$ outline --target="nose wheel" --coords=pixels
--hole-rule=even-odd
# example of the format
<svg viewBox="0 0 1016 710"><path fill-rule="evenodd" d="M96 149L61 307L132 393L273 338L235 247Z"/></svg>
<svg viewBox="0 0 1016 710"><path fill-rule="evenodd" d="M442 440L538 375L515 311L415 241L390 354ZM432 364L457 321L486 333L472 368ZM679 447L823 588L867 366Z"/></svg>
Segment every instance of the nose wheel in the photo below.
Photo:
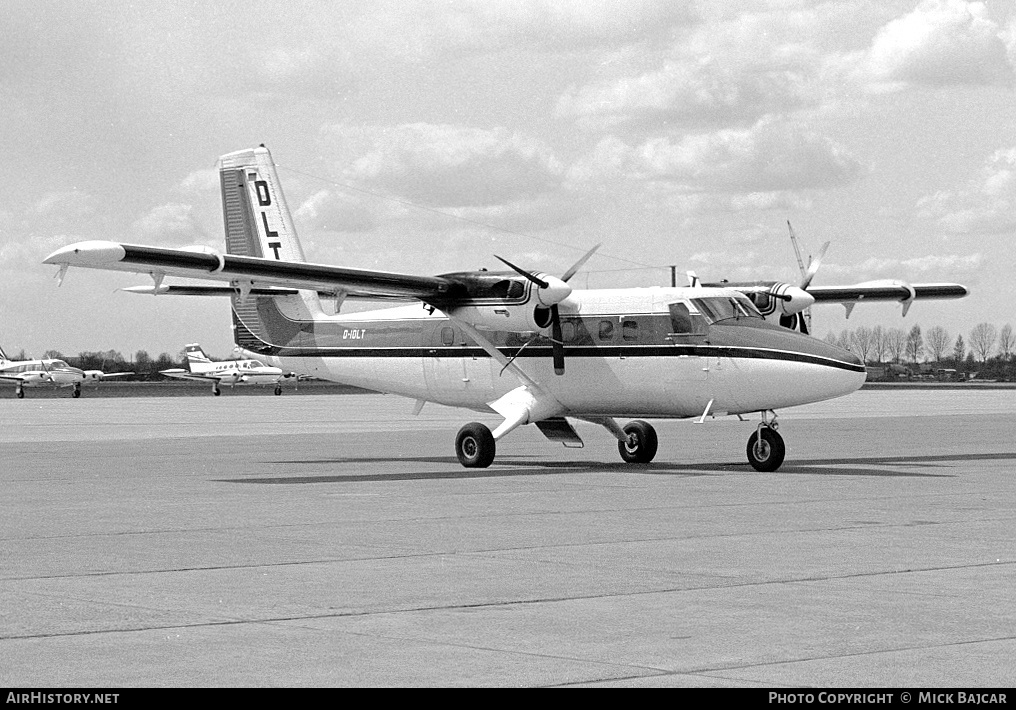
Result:
<svg viewBox="0 0 1016 710"><path fill-rule="evenodd" d="M777 470L784 461L785 453L785 445L781 436L775 429L776 425L774 421L772 424L760 424L755 433L749 438L746 449L748 461L755 470L762 472L772 472Z"/></svg>

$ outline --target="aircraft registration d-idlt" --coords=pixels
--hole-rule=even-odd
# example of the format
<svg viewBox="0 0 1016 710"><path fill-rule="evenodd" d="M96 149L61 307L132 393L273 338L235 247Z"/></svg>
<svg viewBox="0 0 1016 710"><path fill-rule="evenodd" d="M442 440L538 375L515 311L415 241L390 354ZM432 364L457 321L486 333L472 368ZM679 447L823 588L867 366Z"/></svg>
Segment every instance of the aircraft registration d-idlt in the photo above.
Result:
<svg viewBox="0 0 1016 710"><path fill-rule="evenodd" d="M158 294L231 295L235 342L242 352L288 371L389 393L452 406L499 414L504 420L492 431L482 423L466 423L455 438L456 456L465 467L488 467L495 458L496 442L523 424L535 424L549 439L578 447L582 442L569 419L598 423L616 437L621 458L630 463L649 463L659 447L654 427L640 418L685 418L758 413L762 416L747 444L747 460L757 471L776 471L785 457L774 410L843 396L858 389L867 377L864 363L851 353L799 332L767 322L747 295L733 288L695 286L581 290L568 284L593 251L560 276L530 271L501 259L511 270L495 273L487 270L420 276L306 263L269 151L263 146L222 156L219 161L226 239L225 254L205 247L173 249L91 240L66 246L47 257L45 263L60 265L60 279L69 266L151 274L155 286L130 290ZM416 304L356 313L325 313L321 298L411 301ZM801 308L815 301L798 287L788 287L773 296ZM217 286L165 285L165 275L226 282ZM617 418L639 418L623 426Z"/></svg>

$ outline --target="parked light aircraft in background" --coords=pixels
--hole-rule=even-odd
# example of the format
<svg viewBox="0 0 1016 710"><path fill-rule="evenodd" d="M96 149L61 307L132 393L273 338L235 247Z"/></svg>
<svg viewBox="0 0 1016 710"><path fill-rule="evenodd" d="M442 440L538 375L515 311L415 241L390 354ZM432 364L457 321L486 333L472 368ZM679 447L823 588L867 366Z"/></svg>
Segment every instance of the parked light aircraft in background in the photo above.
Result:
<svg viewBox="0 0 1016 710"><path fill-rule="evenodd" d="M198 343L186 345L185 350L189 370L175 368L161 371L161 374L171 377L212 382L212 391L215 396L221 395L220 385L275 385L274 394L282 395L281 380L289 376L281 368L268 366L256 359L243 359L214 362L202 350Z"/></svg>
<svg viewBox="0 0 1016 710"><path fill-rule="evenodd" d="M224 208L226 254L204 247L172 249L102 241L79 242L54 251L44 262L58 266L61 280L70 266L149 274L155 283L146 292L231 296L235 341L242 352L297 373L417 399L417 411L427 401L499 414L503 421L492 430L477 421L463 426L455 440L456 456L465 467L488 467L495 458L496 443L522 424L535 424L547 438L577 447L583 443L571 422L580 420L601 425L615 437L623 461L649 463L658 451L655 428L641 418L693 418L760 413L760 420L745 447L749 463L759 471L777 470L786 455L774 410L846 395L858 389L867 377L864 363L851 353L797 331L766 322L751 300L737 289L696 286L578 290L567 283L593 253L592 249L559 277L525 269L501 259L511 271L473 271L420 276L306 263L269 151L263 146L222 156L218 164ZM324 313L320 294L336 299L405 300L416 304L354 313ZM193 287L162 284L166 276L191 277L225 284ZM639 418L621 425L619 418Z"/></svg>
<svg viewBox="0 0 1016 710"><path fill-rule="evenodd" d="M788 226L802 278L798 285L775 281L729 282L703 283L702 286L733 288L748 296L766 319L792 329L798 329L807 335L811 331L809 308L816 303L840 303L845 307L847 319L858 302L901 302L904 318L913 301L919 299L951 299L965 297L969 292L966 287L953 283L910 284L900 280L878 280L843 286L816 286L812 283L830 242L824 243L817 258L804 265L793 229L788 220ZM688 273L690 285L696 285L698 278L692 271Z"/></svg>
<svg viewBox="0 0 1016 710"><path fill-rule="evenodd" d="M104 378L123 376L133 374L132 372L105 373L100 370L84 370L71 366L63 359L34 359L14 361L10 359L0 347L0 380L12 382L16 385L16 397L25 398L24 388L72 388L72 398L80 398L82 382L92 382L96 384Z"/></svg>

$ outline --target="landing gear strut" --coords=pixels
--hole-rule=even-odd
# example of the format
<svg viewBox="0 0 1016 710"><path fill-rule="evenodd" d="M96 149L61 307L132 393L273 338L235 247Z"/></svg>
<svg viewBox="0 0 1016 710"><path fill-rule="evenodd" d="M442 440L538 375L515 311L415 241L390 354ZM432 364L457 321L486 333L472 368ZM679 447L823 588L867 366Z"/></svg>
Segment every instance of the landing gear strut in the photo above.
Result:
<svg viewBox="0 0 1016 710"><path fill-rule="evenodd" d="M456 454L459 461L465 468L485 468L490 466L495 456L496 450L496 443L489 428L481 423L473 422L462 427L457 435L455 445Z"/></svg>
<svg viewBox="0 0 1016 710"><path fill-rule="evenodd" d="M627 424L623 430L626 436L626 441L618 441L618 449L623 461L630 463L648 463L652 461L658 451L658 439L655 429L647 422L640 420L636 420Z"/></svg>
<svg viewBox="0 0 1016 710"><path fill-rule="evenodd" d="M81 395L81 391L80 384L75 384L75 385L72 392L72 398L79 398Z"/></svg>
<svg viewBox="0 0 1016 710"><path fill-rule="evenodd" d="M777 470L784 461L786 451L784 441L777 431L778 425L774 417L772 422L766 422L766 413L762 412L762 421L758 426L755 433L749 438L746 449L747 458L751 466L756 470L762 472L772 472Z"/></svg>
<svg viewBox="0 0 1016 710"><path fill-rule="evenodd" d="M16 391L16 395L18 399L24 398L25 395L23 389L19 387Z"/></svg>

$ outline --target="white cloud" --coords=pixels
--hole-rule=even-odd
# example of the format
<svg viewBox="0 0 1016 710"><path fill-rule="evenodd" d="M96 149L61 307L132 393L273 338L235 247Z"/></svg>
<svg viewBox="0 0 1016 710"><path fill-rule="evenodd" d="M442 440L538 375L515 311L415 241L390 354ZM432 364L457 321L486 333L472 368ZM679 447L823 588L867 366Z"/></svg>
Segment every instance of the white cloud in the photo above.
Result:
<svg viewBox="0 0 1016 710"><path fill-rule="evenodd" d="M73 223L87 218L94 214L94 206L92 198L89 194L79 190L69 190L71 191L51 192L47 193L33 204L31 208L31 216L35 219L50 225Z"/></svg>
<svg viewBox="0 0 1016 710"><path fill-rule="evenodd" d="M447 125L410 124L388 128L355 128L333 125L324 132L339 144L339 151L352 152L358 156L346 162L346 177L369 189L387 192L395 197L435 207L487 207L536 198L560 186L563 168L548 147L541 142L501 128L481 129Z"/></svg>
<svg viewBox="0 0 1016 710"><path fill-rule="evenodd" d="M571 89L558 101L557 114L561 117L576 118L581 126L588 128L603 128L624 124L660 128L683 124L700 125L727 125L752 122L769 113L792 111L807 103L805 75L794 69L778 67L769 71L750 66L728 67L709 58L696 61L669 61L660 69L633 77L625 77Z"/></svg>
<svg viewBox="0 0 1016 710"><path fill-rule="evenodd" d="M597 179L614 175L654 182L664 182L686 191L752 193L825 188L846 184L860 176L864 169L860 162L845 149L826 138L797 124L764 120L747 129L727 130L687 136L677 141L666 138L649 139L633 149L614 137L601 141L588 159L579 163L571 173L573 179Z"/></svg>
<svg viewBox="0 0 1016 710"><path fill-rule="evenodd" d="M221 238L210 239L193 215L193 206L186 204L172 203L157 206L133 223L132 230L148 244L171 246L197 244L204 244L222 249Z"/></svg>
<svg viewBox="0 0 1016 710"><path fill-rule="evenodd" d="M1016 146L997 150L988 157L978 175L956 190L943 191L921 198L917 204L916 210L918 218L932 222L940 229L949 234L998 234L1016 229Z"/></svg>
<svg viewBox="0 0 1016 710"><path fill-rule="evenodd" d="M851 272L865 274L860 278L905 278L909 275L934 274L952 274L951 278L961 278L966 274L976 272L982 265L985 257L980 253L959 255L928 255L903 259L869 258L853 267Z"/></svg>
<svg viewBox="0 0 1016 710"><path fill-rule="evenodd" d="M181 191L188 194L203 193L214 191L218 191L220 187L220 177L217 169L212 168L192 172L185 177L181 182L179 187Z"/></svg>
<svg viewBox="0 0 1016 710"><path fill-rule="evenodd" d="M923 0L913 11L886 24L876 37L868 54L868 67L874 80L889 88L908 85L993 84L1011 85L1014 76L1003 35L998 25L988 17L984 3L959 0Z"/></svg>
<svg viewBox="0 0 1016 710"><path fill-rule="evenodd" d="M338 232L360 232L374 230L374 220L368 209L349 196L329 190L320 190L305 200L296 210L293 215L294 219L301 228Z"/></svg>

